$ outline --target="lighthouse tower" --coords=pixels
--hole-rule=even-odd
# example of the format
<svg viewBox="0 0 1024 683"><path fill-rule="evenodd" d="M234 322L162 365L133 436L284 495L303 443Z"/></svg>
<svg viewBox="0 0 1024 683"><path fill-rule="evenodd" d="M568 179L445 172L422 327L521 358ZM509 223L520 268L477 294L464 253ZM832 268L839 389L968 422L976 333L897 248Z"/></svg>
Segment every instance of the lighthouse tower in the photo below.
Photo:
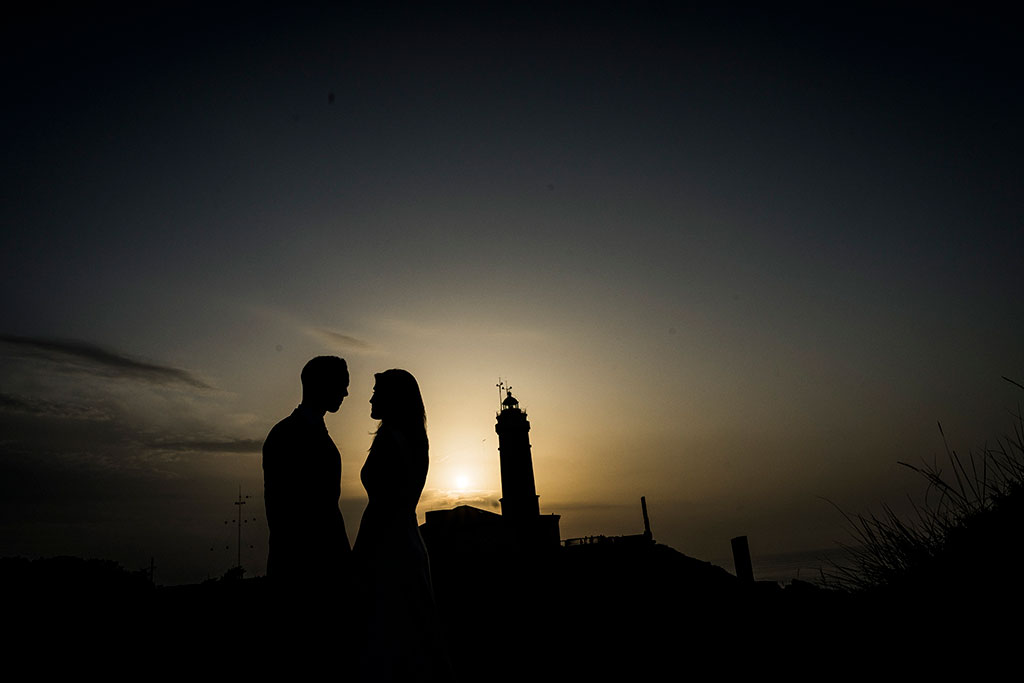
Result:
<svg viewBox="0 0 1024 683"><path fill-rule="evenodd" d="M529 437L530 424L524 411L520 410L519 401L511 394L511 388L499 383L499 389L505 389L505 397L501 402L495 429L498 436L502 495L500 503L508 541L518 550L527 554L556 550L560 547L559 515L541 515L535 481L531 448Z"/></svg>
<svg viewBox="0 0 1024 683"><path fill-rule="evenodd" d="M529 434L530 426L526 413L521 410L509 387L506 391L506 397L501 403L501 409L497 416L496 432L499 439L499 449L502 497L500 500L502 516L513 522L530 520L539 517L539 497L536 490Z"/></svg>

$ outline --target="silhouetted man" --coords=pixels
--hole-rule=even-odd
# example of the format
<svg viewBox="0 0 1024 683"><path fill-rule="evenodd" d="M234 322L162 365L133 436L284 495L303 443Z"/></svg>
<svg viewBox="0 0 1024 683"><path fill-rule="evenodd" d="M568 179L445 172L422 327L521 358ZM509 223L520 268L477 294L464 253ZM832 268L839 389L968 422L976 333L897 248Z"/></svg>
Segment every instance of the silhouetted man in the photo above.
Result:
<svg viewBox="0 0 1024 683"><path fill-rule="evenodd" d="M348 393L349 375L345 360L332 356L320 356L309 361L301 371L302 402L291 414L272 428L263 445L263 463L267 520L270 530L267 574L278 587L304 588L337 586L350 556L350 546L339 505L341 468L340 454L324 424L325 412L337 412Z"/></svg>

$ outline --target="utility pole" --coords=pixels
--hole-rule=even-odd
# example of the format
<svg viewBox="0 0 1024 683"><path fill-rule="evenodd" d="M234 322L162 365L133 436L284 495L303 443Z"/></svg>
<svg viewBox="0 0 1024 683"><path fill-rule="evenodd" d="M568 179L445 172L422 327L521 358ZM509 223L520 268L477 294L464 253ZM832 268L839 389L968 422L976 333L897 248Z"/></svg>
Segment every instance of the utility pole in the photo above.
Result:
<svg viewBox="0 0 1024 683"><path fill-rule="evenodd" d="M242 506L246 504L245 499L252 497L247 495L243 497L240 484L239 486L238 500L234 503L238 508L237 527L237 567L241 567L241 539L242 517Z"/></svg>

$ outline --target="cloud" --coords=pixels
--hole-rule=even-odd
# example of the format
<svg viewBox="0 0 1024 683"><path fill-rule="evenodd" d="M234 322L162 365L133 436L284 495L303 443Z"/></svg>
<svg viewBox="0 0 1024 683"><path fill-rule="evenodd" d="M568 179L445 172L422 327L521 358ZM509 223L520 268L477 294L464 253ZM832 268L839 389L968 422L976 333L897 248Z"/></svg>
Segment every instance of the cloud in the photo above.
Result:
<svg viewBox="0 0 1024 683"><path fill-rule="evenodd" d="M371 352L375 350L374 346L367 342L361 339L325 328L309 328L305 331L324 342L337 349L345 351L366 352Z"/></svg>
<svg viewBox="0 0 1024 683"><path fill-rule="evenodd" d="M39 415L52 414L55 404L52 402L36 399L5 394L0 393L0 411L26 414L33 415Z"/></svg>
<svg viewBox="0 0 1024 683"><path fill-rule="evenodd" d="M36 338L11 335L0 335L0 341L29 356L40 358L60 365L74 367L97 375L125 377L154 384L182 384L198 389L209 390L213 388L188 371L178 368L136 360L100 346L77 340Z"/></svg>
<svg viewBox="0 0 1024 683"><path fill-rule="evenodd" d="M147 445L151 448L160 451L219 453L229 453L236 454L259 453L262 449L263 440L255 439L238 439L210 440L194 440L168 441L154 442Z"/></svg>
<svg viewBox="0 0 1024 683"><path fill-rule="evenodd" d="M468 505L485 509L500 510L499 498L500 493L492 491L453 491L437 489L425 489L422 493L420 501L421 509L426 510L449 509L461 505Z"/></svg>
<svg viewBox="0 0 1024 683"><path fill-rule="evenodd" d="M97 406L92 406L69 402L62 403L39 398L0 393L0 412L34 416L51 417L84 420L108 420L112 417L109 412Z"/></svg>

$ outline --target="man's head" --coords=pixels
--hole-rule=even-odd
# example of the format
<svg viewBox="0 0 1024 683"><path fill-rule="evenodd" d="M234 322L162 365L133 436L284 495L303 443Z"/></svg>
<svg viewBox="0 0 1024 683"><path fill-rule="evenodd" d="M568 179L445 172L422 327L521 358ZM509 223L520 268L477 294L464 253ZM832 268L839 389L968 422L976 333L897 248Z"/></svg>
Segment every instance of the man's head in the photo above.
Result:
<svg viewBox="0 0 1024 683"><path fill-rule="evenodd" d="M344 397L348 396L349 375L347 365L344 359L334 356L319 356L308 361L301 372L302 392L302 403L318 410L322 410L333 413L339 409Z"/></svg>

